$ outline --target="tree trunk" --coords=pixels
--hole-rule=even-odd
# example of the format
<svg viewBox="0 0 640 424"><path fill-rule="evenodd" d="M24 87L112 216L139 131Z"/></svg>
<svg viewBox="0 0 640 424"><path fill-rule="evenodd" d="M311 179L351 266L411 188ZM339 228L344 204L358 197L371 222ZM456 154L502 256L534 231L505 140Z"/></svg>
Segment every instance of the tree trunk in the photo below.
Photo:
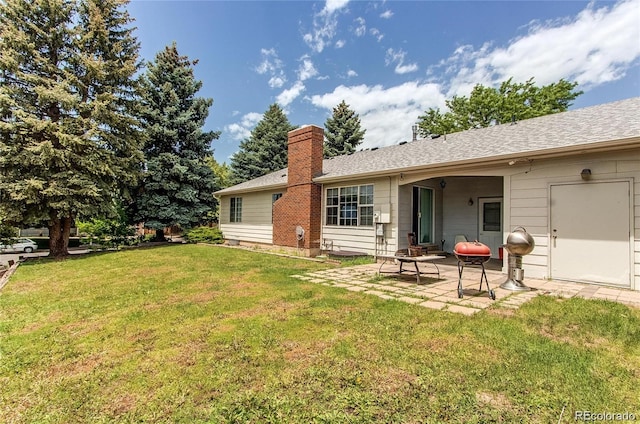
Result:
<svg viewBox="0 0 640 424"><path fill-rule="evenodd" d="M161 241L165 241L164 230L162 229L156 229L156 233L155 240L159 242Z"/></svg>
<svg viewBox="0 0 640 424"><path fill-rule="evenodd" d="M49 256L58 259L62 259L69 255L68 248L71 224L71 218L67 217L59 218L53 212L49 225L49 247L50 251Z"/></svg>

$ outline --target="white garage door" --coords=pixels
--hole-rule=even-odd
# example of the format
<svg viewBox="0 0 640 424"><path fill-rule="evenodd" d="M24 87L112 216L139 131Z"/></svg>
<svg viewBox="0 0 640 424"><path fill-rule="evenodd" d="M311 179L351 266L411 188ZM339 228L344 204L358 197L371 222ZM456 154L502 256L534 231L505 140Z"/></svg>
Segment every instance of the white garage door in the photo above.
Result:
<svg viewBox="0 0 640 424"><path fill-rule="evenodd" d="M575 281L601 283L630 287L630 257L631 253L630 230L630 183L626 181L605 182L559 185L551 185L551 278Z"/></svg>

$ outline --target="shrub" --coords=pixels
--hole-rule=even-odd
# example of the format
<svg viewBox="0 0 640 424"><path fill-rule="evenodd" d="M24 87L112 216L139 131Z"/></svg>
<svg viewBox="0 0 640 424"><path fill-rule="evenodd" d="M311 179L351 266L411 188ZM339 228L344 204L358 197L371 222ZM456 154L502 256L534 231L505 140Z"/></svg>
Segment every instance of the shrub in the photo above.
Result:
<svg viewBox="0 0 640 424"><path fill-rule="evenodd" d="M224 241L222 233L218 228L205 226L199 226L201 227L196 227L188 231L185 235L187 241L191 243L203 242L206 243L220 244Z"/></svg>

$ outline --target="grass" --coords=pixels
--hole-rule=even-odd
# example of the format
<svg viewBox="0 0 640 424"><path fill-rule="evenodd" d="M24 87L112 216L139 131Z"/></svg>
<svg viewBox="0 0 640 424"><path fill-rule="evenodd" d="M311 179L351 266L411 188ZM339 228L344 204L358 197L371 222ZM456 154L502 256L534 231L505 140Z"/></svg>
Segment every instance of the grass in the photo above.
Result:
<svg viewBox="0 0 640 424"><path fill-rule="evenodd" d="M281 422L354 423L387 422L420 423L557 422L564 407L563 422L574 422L574 410L630 412L640 418L640 311L613 302L539 297L515 311L493 307L469 317L300 281L289 276L329 267L323 264L247 251L195 245L182 245L90 255L60 262L45 260L24 263L0 294L0 422L32 423L117 422L177 422L192 423Z"/></svg>

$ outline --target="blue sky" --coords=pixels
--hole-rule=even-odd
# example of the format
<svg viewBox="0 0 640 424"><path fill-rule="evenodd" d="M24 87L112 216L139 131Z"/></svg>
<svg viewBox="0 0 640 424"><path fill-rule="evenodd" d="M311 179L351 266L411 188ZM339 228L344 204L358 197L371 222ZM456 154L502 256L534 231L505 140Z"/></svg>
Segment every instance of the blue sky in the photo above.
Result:
<svg viewBox="0 0 640 424"><path fill-rule="evenodd" d="M445 108L445 100L455 95L467 95L477 83L494 86L511 77L521 83L532 77L541 86L563 79L577 82L585 93L576 100L573 109L640 95L640 0L600 1L349 1L345 0L313 1L157 1L133 0L127 8L134 19L143 59L152 61L157 52L175 41L180 53L198 61L194 75L204 83L199 96L215 99L204 128L222 132L212 145L217 160L227 162L272 103L277 102L284 109L293 125L315 124L322 127L336 105L344 100L358 113L366 133L363 148L394 144L411 138L411 126L424 111L432 107Z"/></svg>

